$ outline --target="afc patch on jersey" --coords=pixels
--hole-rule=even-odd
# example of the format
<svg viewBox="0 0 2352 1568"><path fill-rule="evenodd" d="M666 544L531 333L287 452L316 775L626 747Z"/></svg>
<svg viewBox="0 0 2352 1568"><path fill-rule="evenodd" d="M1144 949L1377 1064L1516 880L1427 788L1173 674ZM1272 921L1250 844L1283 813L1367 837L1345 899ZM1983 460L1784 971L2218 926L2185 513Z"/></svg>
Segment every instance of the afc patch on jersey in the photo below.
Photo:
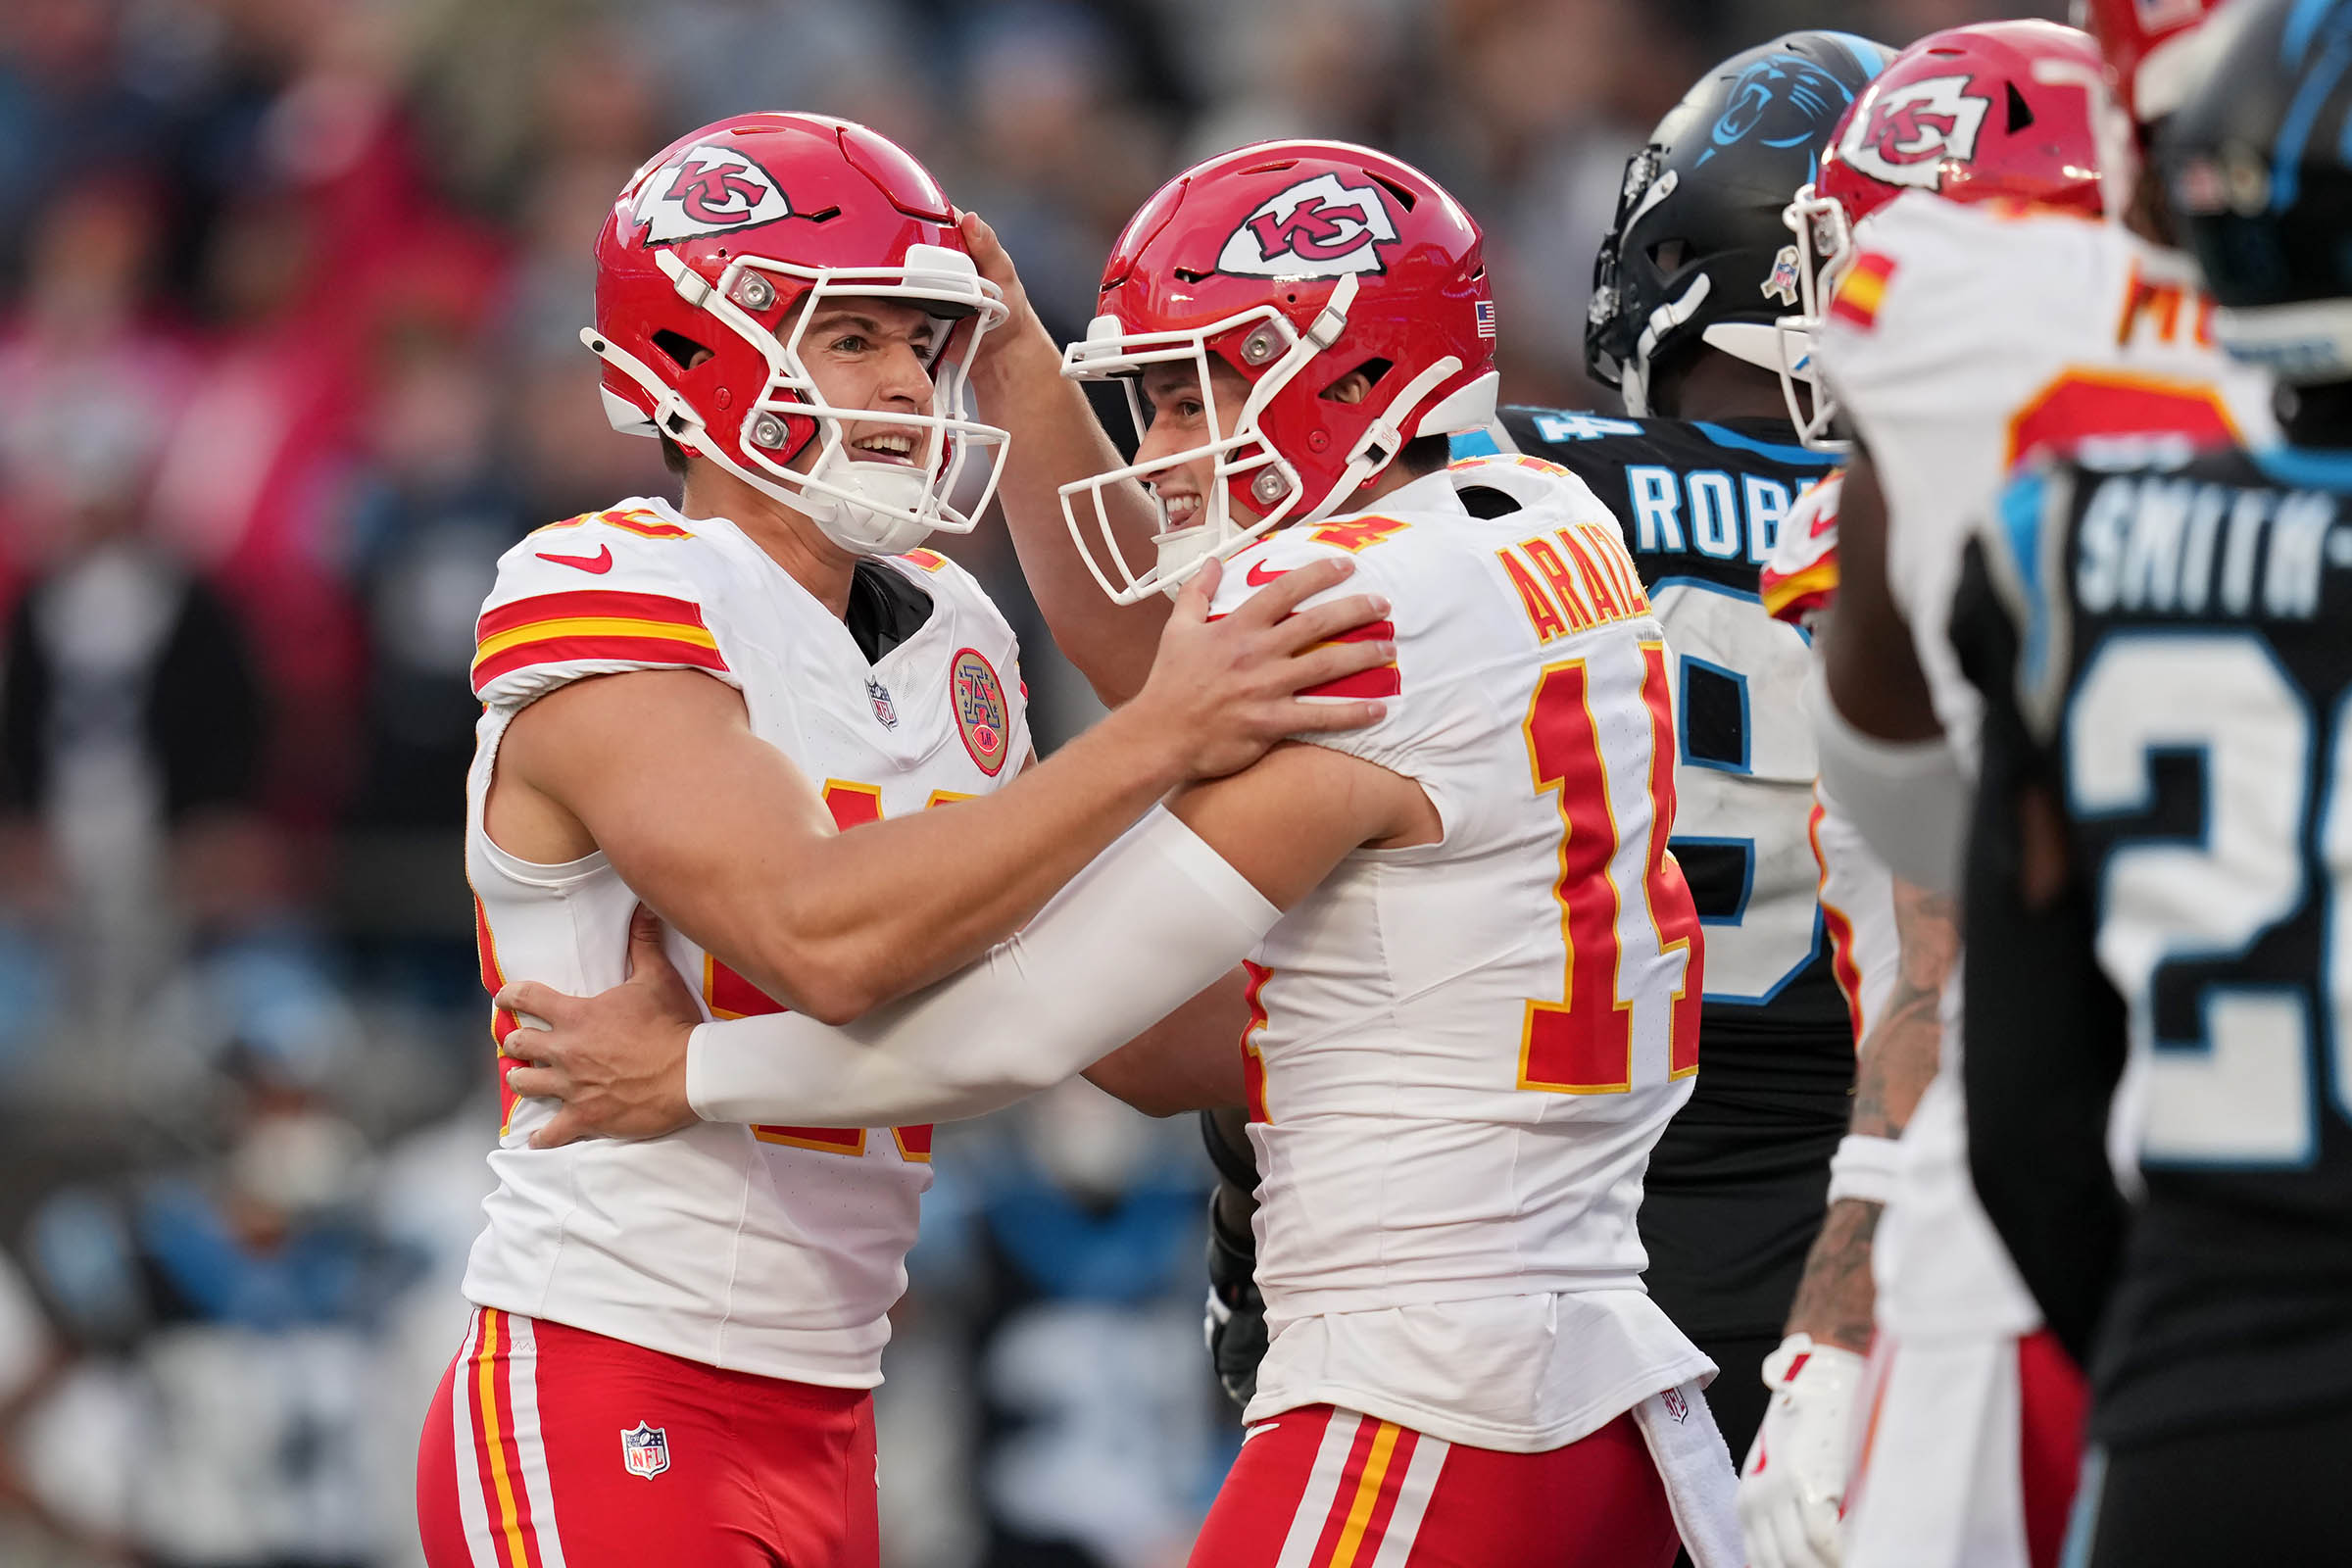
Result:
<svg viewBox="0 0 2352 1568"><path fill-rule="evenodd" d="M649 176L632 206L631 222L645 225L647 244L659 244L763 224L792 215L789 199L766 171L739 150L705 143L686 149L676 160Z"/></svg>
<svg viewBox="0 0 2352 1568"><path fill-rule="evenodd" d="M995 777L1005 763L1009 735L1008 707L1000 677L986 658L973 648L959 650L951 665L952 700L959 736L974 763L987 775Z"/></svg>
<svg viewBox="0 0 2352 1568"><path fill-rule="evenodd" d="M628 1474L650 1480L666 1471L670 1465L665 1429L651 1427L642 1421L634 1428L623 1430L620 1435L624 1467Z"/></svg>
<svg viewBox="0 0 2352 1568"><path fill-rule="evenodd" d="M1886 182L1931 190L1940 189L1946 162L1965 165L1973 160L1981 130L1992 100L1965 92L1972 79L1964 74L1921 79L1888 89L1871 104L1870 113L1851 122L1838 150L1844 160L1862 172Z"/></svg>
<svg viewBox="0 0 2352 1568"><path fill-rule="evenodd" d="M1226 273L1265 277L1336 277L1347 274L1386 271L1379 246L1397 241L1396 225L1376 186L1348 187L1327 172L1294 184L1260 204L1229 237L1219 255L1217 270Z"/></svg>

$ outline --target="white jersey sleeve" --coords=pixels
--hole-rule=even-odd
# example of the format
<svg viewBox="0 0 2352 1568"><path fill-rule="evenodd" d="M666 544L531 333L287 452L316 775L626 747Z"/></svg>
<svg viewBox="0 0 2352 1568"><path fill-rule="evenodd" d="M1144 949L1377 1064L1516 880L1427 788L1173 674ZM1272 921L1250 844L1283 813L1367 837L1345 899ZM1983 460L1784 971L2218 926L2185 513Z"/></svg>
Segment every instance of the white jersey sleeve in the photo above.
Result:
<svg viewBox="0 0 2352 1568"><path fill-rule="evenodd" d="M477 623L471 684L478 699L493 710L516 710L574 679L640 669L692 668L740 687L742 680L730 665L680 549L692 534L649 503L625 502L618 507L540 528L513 547L500 559L496 582Z"/></svg>

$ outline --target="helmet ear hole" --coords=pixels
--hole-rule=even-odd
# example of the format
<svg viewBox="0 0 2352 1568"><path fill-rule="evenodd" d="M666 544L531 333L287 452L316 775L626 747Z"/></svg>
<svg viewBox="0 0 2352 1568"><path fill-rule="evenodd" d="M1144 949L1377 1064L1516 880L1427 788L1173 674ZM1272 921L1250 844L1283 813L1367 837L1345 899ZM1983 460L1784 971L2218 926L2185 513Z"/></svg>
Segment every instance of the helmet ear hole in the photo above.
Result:
<svg viewBox="0 0 2352 1568"><path fill-rule="evenodd" d="M651 343L668 359L679 372L690 370L711 357L712 351L706 346L674 330L662 329L651 334Z"/></svg>
<svg viewBox="0 0 2352 1568"><path fill-rule="evenodd" d="M1688 256L1689 246L1684 239L1678 237L1661 240L1648 248L1648 256L1661 272L1671 275L1681 270Z"/></svg>

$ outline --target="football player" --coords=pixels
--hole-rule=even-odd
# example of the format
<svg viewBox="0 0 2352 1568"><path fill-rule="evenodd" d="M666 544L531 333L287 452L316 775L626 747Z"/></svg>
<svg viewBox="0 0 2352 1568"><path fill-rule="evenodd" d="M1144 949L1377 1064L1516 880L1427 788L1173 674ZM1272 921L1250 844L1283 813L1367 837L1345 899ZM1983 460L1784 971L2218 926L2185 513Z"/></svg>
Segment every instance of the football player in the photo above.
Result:
<svg viewBox="0 0 2352 1568"><path fill-rule="evenodd" d="M467 858L486 987L518 973L584 990L619 980L632 909L643 900L671 923L670 955L715 1017L792 1008L843 1020L944 973L1007 935L1173 786L1249 763L1279 736L1366 721L1378 703L1298 701L1292 693L1386 662L1385 641L1365 638L1289 659L1381 608L1361 596L1287 613L1338 576L1320 563L1211 626L1206 580L1180 603L1135 703L1031 772L1012 634L968 576L920 545L929 532L969 528L1005 434L967 416L969 358L1006 306L974 268L948 205L926 172L888 140L847 122L766 113L707 125L650 160L622 191L597 238L597 324L582 336L605 363L605 403L620 428L660 436L685 482L681 504L642 497L537 531L507 554L479 624L472 682L485 707L468 792ZM417 1508L435 1568L646 1562L874 1564L877 1552L870 1395L928 1173L928 1127L703 1126L648 1142L531 1147L550 1106L509 1096L492 1195L464 1287L477 1310L422 1434ZM1191 835L1157 811L1107 863L1167 872L1152 906L1214 925L1245 885L1210 855L1173 860L1151 847Z"/></svg>
<svg viewBox="0 0 2352 1568"><path fill-rule="evenodd" d="M1822 906L1810 835L1815 759L1798 701L1809 657L1804 636L1760 608L1757 577L1795 497L1837 462L1796 443L1777 379L1776 318L1797 298L1796 251L1780 218L1788 196L1813 172L1835 123L1889 58L1885 47L1843 32L1795 32L1728 59L1703 75L1628 163L1614 225L1597 255L1586 359L1593 378L1620 388L1629 416L1505 409L1500 442L1572 469L1613 508L1676 651L1678 803L1673 842L1706 927L1708 958L1700 1080L1653 1154L1641 1221L1652 1295L1723 1370L1708 1396L1735 1454L1745 1453L1766 1406L1764 1361L1781 1341L1809 1247L1851 1250L1843 1230L1818 1241L1831 1161L1851 1112L1857 1044L1850 927ZM1795 1325L1832 1344L1843 1327L1808 1302Z"/></svg>
<svg viewBox="0 0 2352 1568"><path fill-rule="evenodd" d="M1977 1183L2027 1282L2093 1378L2086 1505L2071 1559L2098 1568L2336 1561L2341 1555L2340 1481L2352 1463L2352 1096L2346 1095L2344 916L2352 845L2345 809L2352 688L2352 246L2351 4L2245 0L2208 29L2236 33L2170 122L2157 151L2163 195L2215 299L2213 336L2279 380L2283 444L2189 457L2180 442L2094 445L2021 476L1977 533L1953 635L1985 698L1982 780L1966 885L1968 1117ZM2121 1078L2119 1141L2140 1187L2126 1218L2103 1136Z"/></svg>
<svg viewBox="0 0 2352 1568"><path fill-rule="evenodd" d="M1857 221L1800 204L1801 241L1833 251L1809 349L1822 398L1807 423L1843 422L1855 444L1838 502L1839 588L1823 652L1826 691L1814 705L1824 787L1896 874L1929 891L1952 892L1980 710L1944 632L1968 522L1991 509L2007 468L2037 451L2090 436L2164 430L2206 443L2269 425L2260 379L2230 369L2204 340L2202 304L2180 259L2124 227L2124 213L2143 222L2128 122L2113 111L2097 63L2075 48L2034 62L2026 79L1977 72L1963 57L1862 104L1840 146L1901 172L1904 191ZM1878 1335L1857 1460L1844 1496L1843 1561L1859 1565L2054 1563L2074 1485L2082 1391L2079 1371L2047 1331L1971 1193L1949 985L1940 1064L1906 1132L1876 1251ZM1949 201L1947 187L1970 177L1976 151L2064 116L2098 144L2100 220L2050 203ZM2118 40L2144 40L2143 22L2179 23L2125 3L2093 11L2109 65L2129 68ZM2180 56L2175 45L2150 52L2138 73L2140 112L2160 113ZM1836 1560L1818 1541L1784 1527L1778 1536L1791 1562ZM2060 158L2050 170L2060 191L2082 186L2080 157Z"/></svg>
<svg viewBox="0 0 2352 1568"><path fill-rule="evenodd" d="M662 1124L594 1110L667 1097L667 1113L755 1120L787 1105L813 1121L972 1114L1077 1068L1132 1034L1092 1075L1155 1110L1244 1102L1258 1169L1257 1268L1271 1330L1243 1447L1192 1557L1216 1568L1406 1560L1664 1567L1683 1540L1702 1566L1740 1562L1729 1462L1697 1388L1712 1368L1642 1291L1636 1216L1648 1151L1697 1070L1701 954L1696 913L1664 836L1674 810L1671 655L1613 517L1579 481L1538 459L1496 457L1448 466L1446 436L1493 416L1493 316L1477 225L1425 174L1366 148L1298 141L1241 149L1183 172L1142 209L1112 254L1093 328L1065 357L1071 375L1119 378L1147 425L1135 463L1069 486L1059 570L1085 575L1146 613L1062 631L1107 688L1132 649L1088 645L1153 636L1171 589L1230 557L1211 612L1235 615L1313 563L1346 558L1394 606L1380 635L1395 657L1342 689L1386 697L1388 715L1349 742L1285 745L1224 786L1184 789L1171 808L1282 916L1221 980L1205 943L1183 949L1086 876L988 962L844 1031L790 1015L702 1026L643 942L645 981L584 1003L524 987L507 999L556 1024L520 1089L564 1093L604 1131ZM677 1065L662 1094L641 1097L608 1061L666 1027ZM1150 540L1123 539L1110 509L1141 478L1161 521ZM982 257L1029 333L1010 270ZM1025 538L1033 572L1049 541Z"/></svg>
<svg viewBox="0 0 2352 1568"><path fill-rule="evenodd" d="M1763 1567L1836 1562L1852 1447L1852 1413L1874 1333L1876 1236L1902 1158L1897 1144L1939 1063L1941 996L1959 950L1952 894L1894 878L1825 791L1813 830L1823 868L1825 916L1846 919L1866 1011L1852 1127L1835 1161L1824 1242L1808 1261L1787 1341L1768 1365L1774 1402L1744 1467L1740 1503L1752 1560ZM1803 312L1784 321L1783 388L1807 442L1834 450L1804 359L1818 324L1821 272L1849 259L1853 225L1908 190L1929 189L1946 201L2022 203L2096 216L2100 200L2097 143L2082 88L2042 79L2052 65L2080 74L2097 72L2100 57L2086 34L2041 22L2004 22L1942 30L1901 51L1837 126L1817 172L1786 211L1797 249ZM1837 473L1805 494L1783 530L1760 580L1767 608L1829 638L1838 577L1838 514L1844 477ZM1958 104L1955 134L1917 148L1911 118ZM2000 104L1999 118L1983 115L1976 103Z"/></svg>

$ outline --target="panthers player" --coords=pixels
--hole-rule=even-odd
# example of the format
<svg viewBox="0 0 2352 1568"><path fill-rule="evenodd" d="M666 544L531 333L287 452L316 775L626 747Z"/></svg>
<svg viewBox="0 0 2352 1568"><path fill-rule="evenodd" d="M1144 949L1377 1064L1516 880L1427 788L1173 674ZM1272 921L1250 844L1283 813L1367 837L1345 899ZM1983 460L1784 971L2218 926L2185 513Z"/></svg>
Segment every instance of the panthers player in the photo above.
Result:
<svg viewBox="0 0 2352 1568"><path fill-rule="evenodd" d="M1794 498L1837 461L1795 442L1776 379L1775 319L1796 296L1795 254L1779 217L1790 193L1811 174L1832 126L1889 56L1882 46L1839 32L1798 32L1730 58L1700 79L1629 163L1615 225L1599 252L1586 356L1593 376L1620 388L1631 417L1511 408L1501 417L1502 443L1559 464L1583 477L1613 509L1675 647L1679 811L1673 841L1706 927L1708 958L1700 1083L1654 1153L1642 1219L1651 1293L1724 1370L1708 1395L1736 1455L1745 1453L1766 1406L1763 1362L1782 1338L1801 1270L1821 1226L1830 1159L1848 1124L1856 1049L1851 1010L1838 979L1847 926L1825 920L1809 838L1815 760L1797 701L1809 656L1802 633L1770 617L1757 603L1758 574ZM1805 1324L1832 1343L1838 1324L1808 1309Z"/></svg>
<svg viewBox="0 0 2352 1568"><path fill-rule="evenodd" d="M1833 224L1828 302L1811 336L1819 388L1855 441L1839 503L1839 592L1822 662L1827 693L1814 705L1824 785L1894 871L1928 890L1952 891L1979 710L1944 632L1969 519L1989 510L2008 466L2034 452L2086 437L2162 430L2206 444L2269 426L2261 379L2230 368L2205 341L2206 307L2180 258L2126 230L2118 217L2146 207L2131 190L2100 190L2105 222L2052 207L1945 200L1943 184L1968 172L1978 141L2020 124L2028 132L2072 102L2100 146L2099 171L2132 169L2132 149L2091 60L2077 53L2035 63L2027 84L1954 68L1871 105L1859 145L1912 150L1905 192L1850 225ZM2054 1563L2074 1484L2082 1380L2019 1281L1970 1190L1951 989L1946 988L1945 1050L1905 1137L1876 1252L1878 1339L1859 1458L1844 1500L1843 1556L1847 1565ZM2143 24L2180 21L2124 2L2103 10L2101 45L2112 65ZM2178 62L2177 44L2147 52L2137 77L2142 114L2166 108L2150 61Z"/></svg>
<svg viewBox="0 0 2352 1568"><path fill-rule="evenodd" d="M2075 1560L2099 1568L2337 1561L2342 1556L2341 1479L2352 1462L2352 1103L2345 1091L2342 903L2352 866L2344 805L2352 690L2352 552L2343 548L2352 514L2352 3L2246 0L2234 38L2170 123L2158 155L2164 194L2219 306L2211 326L2222 347L2277 372L2285 443L2189 458L2174 442L2095 449L2021 476L1978 533L1954 634L1986 699L1983 773L1967 880L1969 1128L1984 1201L2058 1331L2093 1360L2089 1502ZM2101 1136L2120 1076L2123 1138L2143 1186L2126 1220Z"/></svg>
<svg viewBox="0 0 2352 1568"><path fill-rule="evenodd" d="M1284 614L1334 575L1321 564L1212 628L1201 588L1170 616L1160 662L1131 707L1016 783L1028 749L1012 634L969 578L919 544L930 531L970 526L948 498L1004 436L966 416L963 372L1005 306L974 269L937 185L895 144L849 122L776 113L720 122L674 143L631 178L597 238L597 323L583 338L606 363L606 404L620 427L661 436L685 481L682 505L645 497L540 530L508 552L479 625L473 683L485 706L468 792L467 858L487 988L523 974L581 989L619 979L632 908L643 899L674 925L671 954L715 1017L792 1008L842 1019L946 971L1011 931L1172 786L1250 762L1279 735L1368 719L1378 705L1298 702L1292 692L1384 661L1376 640L1282 658L1378 608L1363 600ZM422 1434L418 1479L420 1532L435 1567L669 1562L872 1565L877 1559L870 1394L928 1171L927 1127L715 1126L647 1143L532 1147L547 1107L509 1097L493 1193L464 1286L477 1311ZM1152 903L1213 923L1239 881L1208 855L1175 859L1151 848L1191 837L1157 812L1109 862L1162 873ZM493 1033L514 1036L516 1013L498 1009Z"/></svg>
<svg viewBox="0 0 2352 1568"><path fill-rule="evenodd" d="M581 1002L526 990L512 1002L552 1012L560 1070L516 1085L612 1102L612 1080L584 1095L568 1062L594 1069L615 1009L674 1038L689 1113L747 1120L789 1106L818 1120L971 1113L1079 1067L1135 1034L1094 1076L1153 1109L1244 1102L1259 1170L1258 1269L1272 1332L1242 1449L1192 1557L1216 1568L1409 1560L1664 1567L1683 1539L1702 1565L1740 1561L1728 1460L1697 1388L1709 1364L1643 1293L1635 1217L1647 1152L1697 1069L1701 953L1696 913L1664 836L1675 807L1668 651L1612 515L1576 480L1531 458L1446 465L1444 435L1492 416L1492 316L1476 224L1423 173L1368 149L1309 141L1246 148L1186 172L1145 206L1111 256L1094 327L1066 356L1072 374L1124 380L1149 422L1135 465L1069 486L1068 564L1132 600L1230 559L1213 610L1234 616L1315 562L1348 557L1391 601L1392 662L1340 689L1387 695L1389 716L1350 743L1283 746L1224 786L1183 791L1172 809L1284 915L1256 946L1179 945L1085 878L991 961L846 1032L790 1016L704 1026L651 984ZM1166 522L1142 565L1101 527L1110 490L1145 477Z"/></svg>

